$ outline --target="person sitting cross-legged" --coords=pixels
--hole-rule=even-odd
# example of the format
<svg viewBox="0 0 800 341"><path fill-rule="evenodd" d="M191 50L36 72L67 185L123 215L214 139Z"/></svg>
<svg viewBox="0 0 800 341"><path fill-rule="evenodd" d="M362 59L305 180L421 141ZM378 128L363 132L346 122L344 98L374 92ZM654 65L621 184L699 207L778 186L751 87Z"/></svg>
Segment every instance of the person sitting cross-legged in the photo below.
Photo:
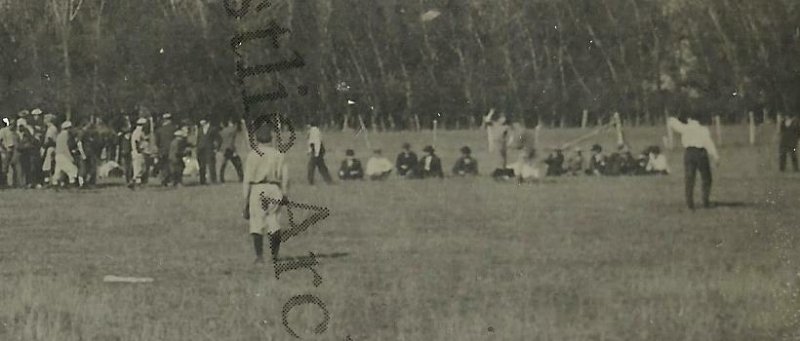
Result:
<svg viewBox="0 0 800 341"><path fill-rule="evenodd" d="M371 180L384 180L388 178L392 171L394 167L390 160L382 156L382 152L381 149L375 149L372 157L367 161L366 170L366 176Z"/></svg>
<svg viewBox="0 0 800 341"><path fill-rule="evenodd" d="M441 163L441 159L436 155L433 147L429 145L424 148L423 150L426 154L421 157L418 165L419 169L419 174L421 178L431 178L433 177L444 178Z"/></svg>
<svg viewBox="0 0 800 341"><path fill-rule="evenodd" d="M396 167L398 171L398 175L402 177L409 178L413 178L417 175L415 174L417 167L417 155L412 151L409 143L403 143L402 147L402 151L397 155L396 163Z"/></svg>
<svg viewBox="0 0 800 341"><path fill-rule="evenodd" d="M454 175L463 176L478 175L478 164L476 160L471 156L471 149L467 146L463 146L460 151L461 151L462 155L456 162L453 167L452 171Z"/></svg>
<svg viewBox="0 0 800 341"><path fill-rule="evenodd" d="M342 162L339 172L339 176L341 180L359 180L363 179L364 175L364 171L362 165L360 161L354 157L354 151L351 149L346 149L346 158Z"/></svg>

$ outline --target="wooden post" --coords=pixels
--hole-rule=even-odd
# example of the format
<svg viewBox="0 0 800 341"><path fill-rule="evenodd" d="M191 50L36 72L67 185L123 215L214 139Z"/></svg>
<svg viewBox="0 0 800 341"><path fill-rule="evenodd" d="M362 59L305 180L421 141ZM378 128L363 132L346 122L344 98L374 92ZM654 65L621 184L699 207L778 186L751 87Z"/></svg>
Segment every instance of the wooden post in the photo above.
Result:
<svg viewBox="0 0 800 341"><path fill-rule="evenodd" d="M619 112L615 112L613 118L614 116L614 123L616 132L617 140L617 145L623 145L624 143L624 138L622 130L622 123Z"/></svg>
<svg viewBox="0 0 800 341"><path fill-rule="evenodd" d="M364 135L365 140L368 151L372 149L371 144L368 137L368 131L364 121L360 114L358 115L359 122L361 130L361 131Z"/></svg>
<svg viewBox="0 0 800 341"><path fill-rule="evenodd" d="M417 132L421 130L421 127L419 119L418 114L414 114L414 120Z"/></svg>
<svg viewBox="0 0 800 341"><path fill-rule="evenodd" d="M536 146L536 148L539 148L540 144L540 137L541 123L537 123L536 127L534 129L534 146Z"/></svg>
<svg viewBox="0 0 800 341"><path fill-rule="evenodd" d="M769 112L767 108L762 108L762 123L765 124L769 122L769 118L768 113Z"/></svg>
<svg viewBox="0 0 800 341"><path fill-rule="evenodd" d="M586 109L585 108L582 112L581 128L586 128L586 127L588 123L588 110Z"/></svg>
<svg viewBox="0 0 800 341"><path fill-rule="evenodd" d="M433 146L435 147L437 143L437 130L438 122L437 120L433 120L433 128L432 132L433 136Z"/></svg>
<svg viewBox="0 0 800 341"><path fill-rule="evenodd" d="M717 142L717 146L721 146L722 144L722 138L721 123L721 119L719 115L715 115L714 118L714 122L716 134Z"/></svg>
<svg viewBox="0 0 800 341"><path fill-rule="evenodd" d="M774 139L777 143L780 137L780 132L781 126L783 123L783 116L781 112L776 113L776 123L775 128L776 128L775 132Z"/></svg>
<svg viewBox="0 0 800 341"><path fill-rule="evenodd" d="M749 122L749 141L751 145L755 145L756 134L755 119L753 110L748 112Z"/></svg>
<svg viewBox="0 0 800 341"><path fill-rule="evenodd" d="M348 129L348 125L349 115L345 115L342 126L342 131L346 131Z"/></svg>
<svg viewBox="0 0 800 341"><path fill-rule="evenodd" d="M674 133L673 131L669 126L667 122L666 127L667 133L665 142L665 146L668 150L672 150L674 147ZM667 121L669 120L669 116L667 114Z"/></svg>

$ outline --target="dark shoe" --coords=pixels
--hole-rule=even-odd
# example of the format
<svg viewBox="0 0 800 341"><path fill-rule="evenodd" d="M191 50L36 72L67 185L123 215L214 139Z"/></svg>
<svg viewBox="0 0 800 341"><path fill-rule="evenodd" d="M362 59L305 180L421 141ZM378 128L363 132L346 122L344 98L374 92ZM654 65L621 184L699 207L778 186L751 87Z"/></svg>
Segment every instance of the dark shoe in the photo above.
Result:
<svg viewBox="0 0 800 341"><path fill-rule="evenodd" d="M254 260L254 264L264 264L264 260L263 256L259 256Z"/></svg>

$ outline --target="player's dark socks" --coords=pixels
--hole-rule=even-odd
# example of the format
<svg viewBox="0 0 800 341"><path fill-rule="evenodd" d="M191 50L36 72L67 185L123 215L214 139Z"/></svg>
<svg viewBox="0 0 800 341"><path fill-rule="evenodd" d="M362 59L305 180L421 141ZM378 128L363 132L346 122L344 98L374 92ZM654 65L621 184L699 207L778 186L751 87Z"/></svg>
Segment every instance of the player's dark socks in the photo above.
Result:
<svg viewBox="0 0 800 341"><path fill-rule="evenodd" d="M253 239L255 254L256 252L256 256L260 258L263 257L263 237L261 234L253 233L252 234Z"/></svg>
<svg viewBox="0 0 800 341"><path fill-rule="evenodd" d="M277 231L270 234L270 245L273 261L277 261L280 247L281 240L280 231Z"/></svg>

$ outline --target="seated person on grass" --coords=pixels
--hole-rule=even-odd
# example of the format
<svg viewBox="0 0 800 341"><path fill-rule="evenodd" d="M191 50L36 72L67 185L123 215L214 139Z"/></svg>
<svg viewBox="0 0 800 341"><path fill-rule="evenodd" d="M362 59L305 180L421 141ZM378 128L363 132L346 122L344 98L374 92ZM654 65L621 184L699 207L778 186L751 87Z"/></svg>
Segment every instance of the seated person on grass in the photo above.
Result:
<svg viewBox="0 0 800 341"><path fill-rule="evenodd" d="M423 150L426 154L420 159L418 164L419 170L419 174L421 178L430 178L435 177L442 178L444 177L440 159L437 155L436 157L434 149L432 146L426 146Z"/></svg>
<svg viewBox="0 0 800 341"><path fill-rule="evenodd" d="M379 149L375 149L372 157L368 161L366 167L366 175L369 179L374 180L384 180L388 178L394 167L390 160L382 156L382 151Z"/></svg>
<svg viewBox="0 0 800 341"><path fill-rule="evenodd" d="M513 170L513 174L519 183L526 183L538 181L540 174L535 162L535 158L536 154L534 149L529 149L520 157L522 158L510 166Z"/></svg>
<svg viewBox="0 0 800 341"><path fill-rule="evenodd" d="M666 175L670 173L668 162L666 156L662 154L659 146L651 146L648 150L648 161L646 165L645 170L647 174Z"/></svg>
<svg viewBox="0 0 800 341"><path fill-rule="evenodd" d="M346 158L342 161L341 166L339 172L339 176L341 180L358 180L363 179L364 173L361 162L354 157L354 151L351 149L346 149Z"/></svg>
<svg viewBox="0 0 800 341"><path fill-rule="evenodd" d="M567 173L573 176L577 176L582 172L584 160L583 156L582 151L578 146L574 150L574 154L568 159L567 164Z"/></svg>
<svg viewBox="0 0 800 341"><path fill-rule="evenodd" d="M602 147L598 144L594 144L591 149L591 155L589 161L588 169L586 171L586 175L605 175L606 173L607 164L605 155L602 152Z"/></svg>
<svg viewBox="0 0 800 341"><path fill-rule="evenodd" d="M546 176L560 176L565 172L563 167L564 161L564 157L561 149L557 149L552 152L544 162L547 166Z"/></svg>
<svg viewBox="0 0 800 341"><path fill-rule="evenodd" d="M461 147L462 156L457 160L453 167L452 171L454 175L460 176L477 175L478 173L478 164L476 160L471 156L471 149L467 146Z"/></svg>
<svg viewBox="0 0 800 341"><path fill-rule="evenodd" d="M401 153L399 153L396 159L396 167L398 171L398 175L402 177L411 178L415 177L415 173L417 168L417 155L412 151L409 143L403 143Z"/></svg>

